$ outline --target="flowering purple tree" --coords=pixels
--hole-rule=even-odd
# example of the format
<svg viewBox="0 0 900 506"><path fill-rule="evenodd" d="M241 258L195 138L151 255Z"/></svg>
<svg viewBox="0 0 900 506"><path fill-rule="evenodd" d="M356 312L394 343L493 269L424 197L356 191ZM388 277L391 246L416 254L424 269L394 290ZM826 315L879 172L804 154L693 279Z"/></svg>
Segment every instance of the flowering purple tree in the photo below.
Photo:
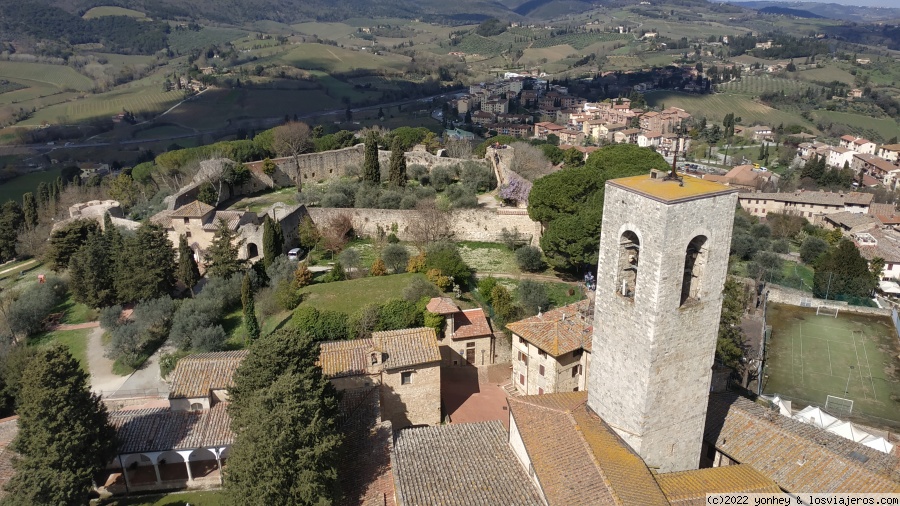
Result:
<svg viewBox="0 0 900 506"><path fill-rule="evenodd" d="M532 187L532 183L511 172L508 183L500 187L499 195L505 202L513 204L523 203L527 203L530 192Z"/></svg>

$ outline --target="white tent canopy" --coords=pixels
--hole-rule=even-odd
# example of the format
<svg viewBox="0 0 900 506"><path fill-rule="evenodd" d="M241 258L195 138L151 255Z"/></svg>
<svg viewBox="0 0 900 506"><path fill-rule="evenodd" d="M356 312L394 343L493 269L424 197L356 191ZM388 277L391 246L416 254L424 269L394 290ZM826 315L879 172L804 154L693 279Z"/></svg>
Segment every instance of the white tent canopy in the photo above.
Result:
<svg viewBox="0 0 900 506"><path fill-rule="evenodd" d="M894 445L890 443L882 437L872 436L861 442L866 446L872 448L885 453L889 454L893 451Z"/></svg>
<svg viewBox="0 0 900 506"><path fill-rule="evenodd" d="M771 401L779 410L780 414L784 416L791 417L792 413L791 401L785 400L778 396L776 396L771 399Z"/></svg>
<svg viewBox="0 0 900 506"><path fill-rule="evenodd" d="M830 432L841 436L847 439L857 442L862 442L867 439L874 438L871 434L860 429L851 423L846 421L834 424L826 429Z"/></svg>
<svg viewBox="0 0 900 506"><path fill-rule="evenodd" d="M835 424L840 422L840 420L826 413L819 408L812 406L808 406L793 416L793 419L816 426L822 429L826 429Z"/></svg>

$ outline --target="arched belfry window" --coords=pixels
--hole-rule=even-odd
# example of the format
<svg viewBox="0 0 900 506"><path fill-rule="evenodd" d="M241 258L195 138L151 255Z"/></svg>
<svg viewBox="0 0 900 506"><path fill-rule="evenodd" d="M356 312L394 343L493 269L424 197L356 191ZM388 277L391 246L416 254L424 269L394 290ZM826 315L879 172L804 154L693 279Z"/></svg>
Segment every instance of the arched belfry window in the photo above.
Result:
<svg viewBox="0 0 900 506"><path fill-rule="evenodd" d="M681 293L680 302L681 305L694 301L699 301L700 297L700 290L703 274L707 260L707 238L704 236L698 236L691 240L686 249Z"/></svg>
<svg viewBox="0 0 900 506"><path fill-rule="evenodd" d="M618 295L631 299L634 299L639 260L640 242L636 234L631 231L625 231L619 239L618 272L617 283L615 289Z"/></svg>

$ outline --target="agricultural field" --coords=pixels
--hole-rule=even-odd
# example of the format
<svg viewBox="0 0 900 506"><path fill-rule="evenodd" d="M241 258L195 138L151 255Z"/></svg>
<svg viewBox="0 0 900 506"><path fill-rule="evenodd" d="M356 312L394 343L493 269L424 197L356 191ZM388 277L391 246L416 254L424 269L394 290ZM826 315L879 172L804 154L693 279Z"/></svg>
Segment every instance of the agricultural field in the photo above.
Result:
<svg viewBox="0 0 900 506"><path fill-rule="evenodd" d="M2 80L0 83L0 94L2 94L21 89L27 88L28 87L20 83L15 82L6 80Z"/></svg>
<svg viewBox="0 0 900 506"><path fill-rule="evenodd" d="M630 55L616 54L607 56L607 66L604 68L627 69L633 69L642 67L644 62L638 56ZM626 50L631 49L626 47L621 49L617 51Z"/></svg>
<svg viewBox="0 0 900 506"><path fill-rule="evenodd" d="M295 44L291 50L274 58L274 62L309 70L319 70L327 72L344 72L356 69L370 69L374 70L391 69L400 71L409 61L408 57L393 54L377 55L367 52L350 50L334 46L319 44Z"/></svg>
<svg viewBox="0 0 900 506"><path fill-rule="evenodd" d="M835 123L848 126L858 134L872 139L873 140L883 142L890 138L900 136L900 126L896 119L888 118L874 118L866 115L834 111L818 110L812 113L817 120L831 123Z"/></svg>
<svg viewBox="0 0 900 506"><path fill-rule="evenodd" d="M125 16L132 17L139 20L150 20L143 12L116 6L101 6L91 8L83 15L83 19L92 19L107 16Z"/></svg>
<svg viewBox="0 0 900 506"><path fill-rule="evenodd" d="M63 90L89 91L93 86L93 82L87 77L79 73L74 69L68 66L26 62L8 61L0 61L0 78L17 81L31 81Z"/></svg>
<svg viewBox="0 0 900 506"><path fill-rule="evenodd" d="M465 36L457 45L451 46L445 46L446 52L461 52L469 54L476 54L485 56L496 55L500 53L508 47L490 38L486 38L476 34L471 34Z"/></svg>
<svg viewBox="0 0 900 506"><path fill-rule="evenodd" d="M38 186L41 182L50 183L54 181L61 175L62 167L57 168L45 171L33 172L19 176L13 179L5 181L0 184L0 204L10 200L15 200L20 203L22 194L26 192L35 192Z"/></svg>
<svg viewBox="0 0 900 506"><path fill-rule="evenodd" d="M847 71L834 65L828 65L822 68L818 68L800 71L797 74L800 78L813 81L829 83L833 81L838 81L848 85L853 85L855 77Z"/></svg>
<svg viewBox="0 0 900 506"><path fill-rule="evenodd" d="M781 111L755 101L744 95L722 93L709 95L698 95L672 91L656 91L645 94L646 102L653 107L672 106L682 108L697 117L704 116L713 121L721 122L727 113L734 113L736 117L742 117L742 123L747 125L758 124L777 125L781 123L786 125L797 124L812 129L813 125L797 115Z"/></svg>
<svg viewBox="0 0 900 506"><path fill-rule="evenodd" d="M179 54L185 54L197 49L204 49L214 45L219 45L239 39L247 35L246 31L233 28L203 27L200 31L182 30L174 30L168 35L169 47L175 52Z"/></svg>
<svg viewBox="0 0 900 506"><path fill-rule="evenodd" d="M136 114L161 112L183 99L183 94L176 91L165 92L157 85L150 85L138 88L125 88L103 93L92 95L82 99L55 105L37 111L32 117L21 124L26 125L35 125L45 121L53 123L81 121L99 117L112 116L124 110L130 111Z"/></svg>
<svg viewBox="0 0 900 506"><path fill-rule="evenodd" d="M536 64L544 60L548 62L555 62L577 52L575 49L567 45L549 47L537 49L531 48L524 50L522 58L518 61L522 64Z"/></svg>
<svg viewBox="0 0 900 506"><path fill-rule="evenodd" d="M567 44L575 49L582 50L595 43L631 39L631 34L597 33L571 33L548 38L538 39L532 42L530 47L536 49Z"/></svg>
<svg viewBox="0 0 900 506"><path fill-rule="evenodd" d="M309 22L291 25L291 27L298 32L307 35L314 35L320 38L334 40L345 37L357 32L358 27L351 26L344 23L334 22Z"/></svg>
<svg viewBox="0 0 900 506"><path fill-rule="evenodd" d="M765 93L782 92L786 94L801 93L810 88L817 92L822 88L820 86L801 81L764 75L758 76L745 76L738 80L716 86L720 91L755 96Z"/></svg>

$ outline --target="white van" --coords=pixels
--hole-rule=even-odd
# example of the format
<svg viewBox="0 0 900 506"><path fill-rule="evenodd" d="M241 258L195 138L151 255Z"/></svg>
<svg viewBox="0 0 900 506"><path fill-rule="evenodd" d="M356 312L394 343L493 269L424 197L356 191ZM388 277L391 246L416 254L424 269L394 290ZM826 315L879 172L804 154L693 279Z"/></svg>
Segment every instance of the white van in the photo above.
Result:
<svg viewBox="0 0 900 506"><path fill-rule="evenodd" d="M293 261L297 261L299 258L301 252L301 248L294 248L290 250L289 250L287 254L288 259Z"/></svg>

